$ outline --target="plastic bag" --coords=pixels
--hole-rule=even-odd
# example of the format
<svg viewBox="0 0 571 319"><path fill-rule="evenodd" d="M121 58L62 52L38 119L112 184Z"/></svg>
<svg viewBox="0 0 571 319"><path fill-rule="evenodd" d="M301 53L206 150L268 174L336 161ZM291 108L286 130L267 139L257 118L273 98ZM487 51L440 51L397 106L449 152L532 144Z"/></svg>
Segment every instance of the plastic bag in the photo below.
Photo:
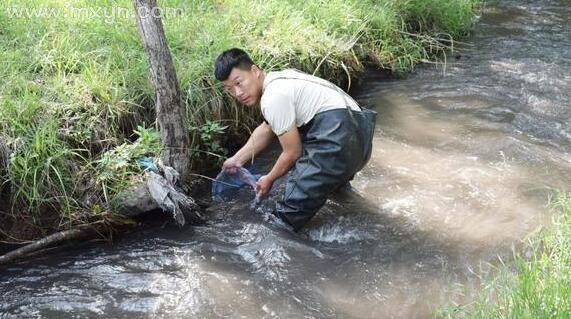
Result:
<svg viewBox="0 0 571 319"><path fill-rule="evenodd" d="M222 171L217 175L216 179L212 184L212 199L217 202L224 202L236 198L240 189L246 187L251 187L254 191L256 183L260 176L252 174L250 171L242 167L237 169L236 173L231 173L227 171ZM254 207L258 204L259 200L256 196L253 201L252 206Z"/></svg>

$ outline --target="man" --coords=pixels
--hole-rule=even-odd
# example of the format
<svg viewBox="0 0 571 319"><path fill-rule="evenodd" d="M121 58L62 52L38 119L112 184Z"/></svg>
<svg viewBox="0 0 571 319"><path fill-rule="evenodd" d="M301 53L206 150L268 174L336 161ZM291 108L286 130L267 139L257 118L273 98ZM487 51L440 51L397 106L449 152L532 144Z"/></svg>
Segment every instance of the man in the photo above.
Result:
<svg viewBox="0 0 571 319"><path fill-rule="evenodd" d="M305 225L325 203L327 196L341 187L347 185L357 171L363 167L370 155L371 140L372 134L360 131L364 118L358 104L335 85L325 80L292 69L268 73L256 66L247 53L234 47L220 54L215 63L215 77L223 83L224 89L242 104L252 107L259 104L265 121L254 130L246 144L234 155L224 162L222 169L232 172L257 155L269 145L274 136L278 137L282 152L269 173L259 179L256 185L256 194L261 198L267 195L274 182L293 168L288 176L282 201L277 202L275 214L297 231Z"/></svg>

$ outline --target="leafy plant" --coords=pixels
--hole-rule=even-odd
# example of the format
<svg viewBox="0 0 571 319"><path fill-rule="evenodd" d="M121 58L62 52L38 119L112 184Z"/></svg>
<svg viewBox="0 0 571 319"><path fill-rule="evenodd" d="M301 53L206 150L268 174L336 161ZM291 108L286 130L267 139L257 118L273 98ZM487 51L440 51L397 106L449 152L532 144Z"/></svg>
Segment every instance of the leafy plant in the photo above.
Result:
<svg viewBox="0 0 571 319"><path fill-rule="evenodd" d="M156 156L161 152L160 138L158 133L155 129L150 129L139 126L134 132L138 137L136 141L132 143L124 143L111 150L105 152L99 160L95 161L96 165L95 170L96 170L97 182L103 189L105 198L108 202L113 195L123 190L132 184L132 179L140 174L142 170L140 166L137 162L142 156Z"/></svg>
<svg viewBox="0 0 571 319"><path fill-rule="evenodd" d="M229 126L223 126L218 122L212 121L208 121L200 126L191 127L191 132L198 135L200 139L200 148L194 152L203 153L208 156L212 156L216 158L216 164L220 163L224 155L226 155L226 150L220 145L219 138L225 131Z"/></svg>

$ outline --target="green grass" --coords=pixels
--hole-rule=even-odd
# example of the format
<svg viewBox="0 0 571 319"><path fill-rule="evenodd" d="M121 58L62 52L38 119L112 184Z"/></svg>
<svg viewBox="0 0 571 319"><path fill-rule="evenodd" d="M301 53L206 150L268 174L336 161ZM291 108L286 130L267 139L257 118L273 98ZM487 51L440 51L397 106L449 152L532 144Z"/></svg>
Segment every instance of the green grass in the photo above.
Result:
<svg viewBox="0 0 571 319"><path fill-rule="evenodd" d="M480 298L475 303L468 305L458 305L445 309L443 317L452 318L505 318L530 319L553 318L571 318L571 194L559 194L551 206L556 211L552 225L541 230L530 238L523 253L515 253L514 263L502 265L496 278L488 282Z"/></svg>
<svg viewBox="0 0 571 319"><path fill-rule="evenodd" d="M141 173L134 162L139 155L156 156L157 148L151 143L138 143L137 127L154 128L154 94L148 75L148 65L133 17L118 16L111 18L108 14L113 6L132 10L132 0L69 1L53 0L24 1L4 0L0 15L0 140L9 145L13 152L8 173L3 179L13 185L14 197L9 213L14 219L40 227L45 219L59 219L58 228L67 227L90 220L90 212L104 210L110 199ZM163 19L187 110L189 130L192 134L193 170L198 171L217 166L225 153L225 148L244 139L260 118L257 110L240 107L223 92L213 76L213 61L220 52L231 47L245 48L260 66L268 70L293 66L346 85L367 63L396 72L410 71L417 63L430 59L450 45L450 39L465 35L476 19L475 12L480 0L255 0L164 0L159 2L163 8L178 8L180 13ZM41 18L25 16L25 9L50 10L67 10L69 3L107 15L99 17L87 16ZM111 163L114 159L128 160L128 164ZM134 151L122 157L116 155L127 150ZM13 12L24 13L22 17L14 17Z"/></svg>

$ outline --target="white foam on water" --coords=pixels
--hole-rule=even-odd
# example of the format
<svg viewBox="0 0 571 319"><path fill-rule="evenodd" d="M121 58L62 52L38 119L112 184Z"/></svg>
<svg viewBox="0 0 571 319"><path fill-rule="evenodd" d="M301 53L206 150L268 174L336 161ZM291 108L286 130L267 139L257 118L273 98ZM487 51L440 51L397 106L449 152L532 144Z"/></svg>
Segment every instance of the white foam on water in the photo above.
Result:
<svg viewBox="0 0 571 319"><path fill-rule="evenodd" d="M372 239L372 235L367 233L365 230L360 229L359 225L353 225L348 227L344 224L326 224L320 227L311 229L308 231L308 235L311 240L319 242L332 243L345 244L357 242L368 239Z"/></svg>
<svg viewBox="0 0 571 319"><path fill-rule="evenodd" d="M282 281L287 278L287 264L292 260L282 245L272 242L267 242L265 243L255 243L242 245L238 247L237 252L253 269L254 273L260 273L269 280Z"/></svg>

